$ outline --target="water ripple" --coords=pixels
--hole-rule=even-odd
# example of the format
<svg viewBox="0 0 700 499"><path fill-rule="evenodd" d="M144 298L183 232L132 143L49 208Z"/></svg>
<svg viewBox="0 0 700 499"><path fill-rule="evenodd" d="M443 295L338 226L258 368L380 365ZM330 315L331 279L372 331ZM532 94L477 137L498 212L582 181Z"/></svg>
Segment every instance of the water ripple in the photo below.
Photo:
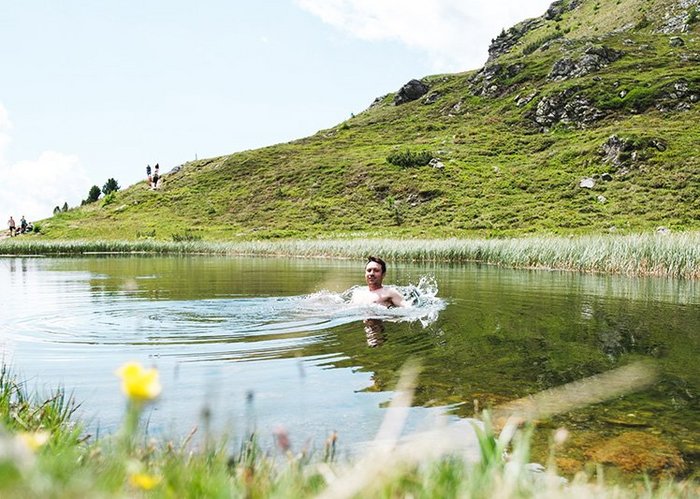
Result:
<svg viewBox="0 0 700 499"><path fill-rule="evenodd" d="M158 347L151 355L174 357L187 361L221 360L242 361L265 360L292 356L307 346L323 340L327 332L339 326L372 318L396 322L433 321L446 304L435 297L437 291L422 281L418 286L409 286L399 289L414 305L406 308L390 309L377 305L356 305L349 301L353 288L343 293L321 291L307 295L286 297L242 297L219 299L176 301L149 301L129 294L102 296L75 291L61 295L61 301L43 310L40 322L33 313L16 318L13 323L15 337L29 343L41 343L53 349L72 346L97 345L114 349L129 346ZM182 346L197 346L193 349L183 349Z"/></svg>

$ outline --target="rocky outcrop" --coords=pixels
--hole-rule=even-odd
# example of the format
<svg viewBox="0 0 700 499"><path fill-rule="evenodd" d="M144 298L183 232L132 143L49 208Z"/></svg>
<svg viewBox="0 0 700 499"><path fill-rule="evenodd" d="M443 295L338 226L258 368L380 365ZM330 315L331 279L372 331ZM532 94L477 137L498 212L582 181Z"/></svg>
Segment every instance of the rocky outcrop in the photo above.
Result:
<svg viewBox="0 0 700 499"><path fill-rule="evenodd" d="M697 83L691 83L684 79L679 79L668 86L664 92L658 97L655 107L659 110L664 112L673 111L684 111L689 110L692 106L700 101L700 89Z"/></svg>
<svg viewBox="0 0 700 499"><path fill-rule="evenodd" d="M663 23L656 32L667 34L685 32L689 32L690 12L694 9L700 8L700 0L680 0L668 5L666 10L663 14Z"/></svg>
<svg viewBox="0 0 700 499"><path fill-rule="evenodd" d="M399 105L419 99L429 91L429 87L419 80L413 79L401 87L401 88L394 97L394 104Z"/></svg>
<svg viewBox="0 0 700 499"><path fill-rule="evenodd" d="M503 30L499 36L492 40L488 50L489 57L487 63L492 62L502 55L510 51L528 32L541 26L548 21L558 21L564 13L576 9L582 2L582 0L555 0L550 6L544 15L536 18L528 19L517 24L507 30ZM542 43L546 43L543 39Z"/></svg>
<svg viewBox="0 0 700 499"><path fill-rule="evenodd" d="M616 135L612 135L608 139L600 148L600 153L603 157L603 162L610 164L616 168L621 166L630 157L627 154L623 159L623 153L634 150L630 146L630 141L620 138Z"/></svg>
<svg viewBox="0 0 700 499"><path fill-rule="evenodd" d="M534 99L538 94L538 90L533 90L526 94L519 94L513 99L517 107L522 107L526 105Z"/></svg>
<svg viewBox="0 0 700 499"><path fill-rule="evenodd" d="M543 17L547 20L559 20L564 12L570 11L576 8L581 2L581 0L555 0L550 6Z"/></svg>
<svg viewBox="0 0 700 499"><path fill-rule="evenodd" d="M370 104L369 109L376 108L374 107L379 107L389 94L385 94L383 95L375 98L373 102Z"/></svg>
<svg viewBox="0 0 700 499"><path fill-rule="evenodd" d="M438 92L432 92L427 95L423 101L424 104L429 105L434 103L438 101L442 96L442 94Z"/></svg>
<svg viewBox="0 0 700 499"><path fill-rule="evenodd" d="M573 125L578 128L582 128L602 118L605 114L595 107L587 97L578 93L577 87L573 87L552 95L543 97L537 104L533 119L544 130L551 128L555 124L560 123Z"/></svg>
<svg viewBox="0 0 700 499"><path fill-rule="evenodd" d="M617 171L620 175L628 172L636 162L648 159L656 151L663 152L668 148L667 143L663 139L654 137L648 137L622 138L617 135L611 135L599 150L603 163L610 165L611 170Z"/></svg>
<svg viewBox="0 0 700 499"><path fill-rule="evenodd" d="M580 77L599 70L622 57L623 52L612 49L608 47L596 45L589 45L584 50L583 54L577 59L566 57L555 62L548 78L554 80L565 80L571 78Z"/></svg>
<svg viewBox="0 0 700 499"><path fill-rule="evenodd" d="M499 36L492 40L488 50L489 58L488 56L487 64L502 55L506 53L529 31L540 26L544 23L544 19L541 17L526 20L517 24L506 31L502 31Z"/></svg>
<svg viewBox="0 0 700 499"><path fill-rule="evenodd" d="M473 76L469 81L472 86L472 93L477 96L498 97L506 93L510 88L507 80L511 79L520 73L525 66L523 62L507 65L507 66L499 64L487 64Z"/></svg>
<svg viewBox="0 0 700 499"><path fill-rule="evenodd" d="M685 43L684 39L678 36L674 36L669 39L669 45L672 47L681 47L685 45Z"/></svg>

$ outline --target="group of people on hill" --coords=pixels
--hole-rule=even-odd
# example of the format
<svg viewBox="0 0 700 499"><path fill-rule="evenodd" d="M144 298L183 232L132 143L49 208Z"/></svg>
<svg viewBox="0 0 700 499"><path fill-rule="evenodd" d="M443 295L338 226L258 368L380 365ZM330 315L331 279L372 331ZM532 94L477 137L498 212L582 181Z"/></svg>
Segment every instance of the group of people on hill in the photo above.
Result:
<svg viewBox="0 0 700 499"><path fill-rule="evenodd" d="M17 225L13 217L11 215L8 221L9 232L10 238L20 234L23 234L32 230L32 226L28 223L23 215L20 220L19 227Z"/></svg>
<svg viewBox="0 0 700 499"><path fill-rule="evenodd" d="M146 170L149 187L153 190L157 189L161 187L162 179L159 169L159 165L157 162L152 172L151 165L147 165Z"/></svg>

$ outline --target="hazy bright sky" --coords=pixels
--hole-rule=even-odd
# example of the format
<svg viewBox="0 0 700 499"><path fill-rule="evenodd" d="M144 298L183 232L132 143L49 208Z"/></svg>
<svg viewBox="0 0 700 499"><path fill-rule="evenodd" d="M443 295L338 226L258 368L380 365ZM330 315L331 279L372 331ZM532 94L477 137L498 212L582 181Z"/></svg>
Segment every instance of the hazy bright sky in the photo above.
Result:
<svg viewBox="0 0 700 499"><path fill-rule="evenodd" d="M398 90L408 80L438 73L463 71L480 67L486 60L489 41L516 22L543 14L552 0L203 0L199 1L177 0L3 0L0 4L0 217L25 215L30 222L50 216L55 205L78 206L93 184L101 187L112 176L124 188L144 178L146 165L160 163L162 172L192 159L218 156L300 138L335 125L367 108L375 97Z"/></svg>

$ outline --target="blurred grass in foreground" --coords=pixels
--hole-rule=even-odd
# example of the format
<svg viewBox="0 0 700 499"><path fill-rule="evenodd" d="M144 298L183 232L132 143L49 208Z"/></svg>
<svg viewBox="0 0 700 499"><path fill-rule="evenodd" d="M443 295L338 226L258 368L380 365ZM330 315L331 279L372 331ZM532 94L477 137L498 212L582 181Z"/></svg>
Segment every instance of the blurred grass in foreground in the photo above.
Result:
<svg viewBox="0 0 700 499"><path fill-rule="evenodd" d="M563 428L553 435L550 461L546 467L529 462L530 420L578 405L597 401L641 388L654 379L655 370L644 364L636 364L552 390L497 409L493 420L487 413L479 422L443 425L431 431L402 437L403 423L412 399L417 368L405 368L379 433L363 455L344 461L336 459L336 436L330 436L323 450L291 452L290 434L276 434L277 449L262 449L255 434L247 436L239 445L209 435L195 443L194 432L178 441L153 439L144 434L140 422L141 410L158 396L160 389L156 371L131 363L119 370L128 404L123 426L119 433L92 441L71 418L76 405L61 389L44 400L29 395L22 384L3 367L0 376L0 417L4 426L0 435L0 496L4 498L25 497L318 497L327 498L374 497L609 497L697 497L700 490L698 483L666 479L621 485L606 484L601 467L594 478L581 473L570 480L559 477L554 465L557 448L567 437Z"/></svg>

